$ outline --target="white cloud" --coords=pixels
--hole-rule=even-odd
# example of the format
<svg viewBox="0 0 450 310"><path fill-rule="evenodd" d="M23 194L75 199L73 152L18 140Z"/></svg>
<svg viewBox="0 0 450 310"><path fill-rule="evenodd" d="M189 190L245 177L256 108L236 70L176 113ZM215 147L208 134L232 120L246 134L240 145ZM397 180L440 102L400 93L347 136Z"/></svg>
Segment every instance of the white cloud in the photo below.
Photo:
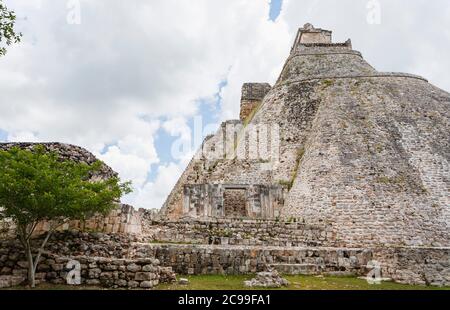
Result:
<svg viewBox="0 0 450 310"><path fill-rule="evenodd" d="M224 91L223 115L236 116L239 108L240 81L234 78L265 81L274 77L272 61L276 59L278 65L282 63L281 50L284 54L281 26L268 21L268 2L239 0L225 1L198 0L194 1L132 1L110 0L80 1L81 25L71 25L67 23L68 10L64 1L49 1L10 0L5 3L18 13L20 31L25 35L21 44L10 48L8 55L0 60L0 109L0 128L9 133L9 140L55 141L72 143L88 148L119 172L123 179L132 179L137 191L128 201L139 207L156 206L161 197L168 194L170 186L190 159L193 150L182 154L175 163L160 166L154 183L146 182L152 166L159 162L154 137L160 124L153 126L160 117L167 119L162 125L167 132L180 136L180 141L188 141L190 133L186 120L198 113L200 98L212 98L225 78L229 80L229 85ZM254 60L263 52L267 55L259 61Z"/></svg>
<svg viewBox="0 0 450 310"><path fill-rule="evenodd" d="M236 0L222 1L200 0L185 1L173 0L148 1L128 0L81 0L81 25L68 25L66 1L36 0L7 0L6 4L19 15L18 25L25 36L21 44L11 47L6 57L0 58L0 132L8 132L8 140L51 141L67 142L88 148L118 171L123 179L132 179L137 190L125 200L138 207L159 207L192 155L192 150L171 163L160 164L158 153L171 151L155 145L156 132L162 129L186 142L191 132L187 121L200 112L199 98L213 98L223 80L228 84L221 91L222 102L220 116L222 120L238 117L241 84L250 81L274 83L286 58L298 27L307 22L333 30L337 42L352 38L355 47L378 69L422 74L441 87L448 87L450 77L446 71L450 64L447 55L450 45L450 6L447 1L381 1L381 25L368 25L366 19L366 1L286 0L277 22L268 21L269 1ZM154 182L147 182L149 172L156 175Z"/></svg>
<svg viewBox="0 0 450 310"><path fill-rule="evenodd" d="M96 153L97 157L105 162L113 168L113 170L117 171L122 179L133 182L133 187L138 190L145 185L152 165L160 162L154 145L153 136L159 127L159 124L155 122L154 124L150 125L148 130L140 136L130 135L123 138L115 145L109 146L103 154Z"/></svg>
<svg viewBox="0 0 450 310"><path fill-rule="evenodd" d="M148 182L142 187L138 189L129 196L124 199L124 202L132 204L139 207L150 208L160 208L166 199L168 192L176 183L184 168L182 165L178 165L174 163L159 166L156 180L153 182Z"/></svg>
<svg viewBox="0 0 450 310"><path fill-rule="evenodd" d="M111 146L104 155L99 156L99 158L109 164L113 169L119 173L121 178L128 181L131 180L134 188L138 189L144 185L147 178L148 172L150 165L149 161L135 155L123 152L123 150L116 146Z"/></svg>
<svg viewBox="0 0 450 310"><path fill-rule="evenodd" d="M367 7L369 1L351 0L306 0L300 1L286 0L280 18L288 24L289 31L292 35L297 28L306 22L310 22L322 28L333 30L335 41L342 42L351 37L354 49L361 51L367 61L380 71L386 71L403 72L422 75L430 80L430 82L449 91L450 77L447 70L450 66L450 59L446 56L450 49L450 3L446 0L437 0L433 1L421 0L410 1L404 0L376 0L380 4L381 24L371 24L367 23L367 16L370 11Z"/></svg>
<svg viewBox="0 0 450 310"><path fill-rule="evenodd" d="M36 136L35 133L27 131L14 131L16 132L12 132L8 133L7 138L6 140L10 142L39 142L39 140Z"/></svg>

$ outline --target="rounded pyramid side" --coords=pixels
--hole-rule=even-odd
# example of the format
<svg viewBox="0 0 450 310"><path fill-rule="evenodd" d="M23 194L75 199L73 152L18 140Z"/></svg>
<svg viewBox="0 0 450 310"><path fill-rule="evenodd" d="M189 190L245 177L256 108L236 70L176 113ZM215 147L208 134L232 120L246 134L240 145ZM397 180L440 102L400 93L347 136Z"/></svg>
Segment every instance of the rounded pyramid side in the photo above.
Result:
<svg viewBox="0 0 450 310"><path fill-rule="evenodd" d="M379 244L431 246L449 246L450 234L450 172L449 168L450 146L450 94L435 87L423 80L409 77L369 77L331 80L327 86L316 90L322 102L312 123L312 130L304 145L305 150L297 175L282 212L284 216L300 217L309 223L324 223L332 226L338 240L344 245Z"/></svg>

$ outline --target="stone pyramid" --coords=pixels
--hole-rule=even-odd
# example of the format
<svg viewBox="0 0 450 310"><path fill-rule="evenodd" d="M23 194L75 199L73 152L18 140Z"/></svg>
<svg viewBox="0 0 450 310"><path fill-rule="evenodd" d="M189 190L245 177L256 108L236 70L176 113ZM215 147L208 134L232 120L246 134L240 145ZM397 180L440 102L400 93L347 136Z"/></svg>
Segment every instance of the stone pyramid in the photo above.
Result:
<svg viewBox="0 0 450 310"><path fill-rule="evenodd" d="M243 84L240 120L226 121L214 136L208 136L167 199L161 212L166 219L251 218L293 220L310 224L326 225L333 233L337 243L346 246L385 244L400 246L449 246L450 227L450 94L430 84L422 77L403 73L379 72L364 60L360 52L353 50L350 39L344 43L332 43L332 33L307 24L299 30L291 51L278 80L274 86L258 83Z"/></svg>

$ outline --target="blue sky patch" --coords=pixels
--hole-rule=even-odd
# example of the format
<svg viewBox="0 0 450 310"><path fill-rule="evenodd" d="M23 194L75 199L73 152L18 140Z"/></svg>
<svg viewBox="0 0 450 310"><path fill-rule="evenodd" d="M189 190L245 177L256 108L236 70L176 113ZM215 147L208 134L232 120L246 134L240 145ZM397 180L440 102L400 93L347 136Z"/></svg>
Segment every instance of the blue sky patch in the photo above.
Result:
<svg viewBox="0 0 450 310"><path fill-rule="evenodd" d="M6 141L8 134L7 132L1 129L0 130L0 142L6 142Z"/></svg>
<svg viewBox="0 0 450 310"><path fill-rule="evenodd" d="M273 21L276 21L281 12L283 1L284 0L271 0L270 5L269 19Z"/></svg>
<svg viewBox="0 0 450 310"><path fill-rule="evenodd" d="M223 88L227 86L228 82L224 80L219 83L217 92L211 98L198 100L199 107L198 108L198 113L193 117L187 120L187 124L191 131L192 147L194 151L197 151L204 139L208 134L214 134L219 121L222 100L221 93ZM158 129L155 139L155 145L160 161L158 164L153 164L147 180L153 182L157 176L157 169L154 168L159 165L166 165L172 162L177 162L177 159L173 158L172 153L172 146L181 136L173 136L167 132L163 127ZM201 125L202 134L201 141L194 141L194 129L195 125ZM211 129L211 124L216 125L213 131L209 132L205 132L205 126ZM169 119L164 118L159 119L163 123Z"/></svg>

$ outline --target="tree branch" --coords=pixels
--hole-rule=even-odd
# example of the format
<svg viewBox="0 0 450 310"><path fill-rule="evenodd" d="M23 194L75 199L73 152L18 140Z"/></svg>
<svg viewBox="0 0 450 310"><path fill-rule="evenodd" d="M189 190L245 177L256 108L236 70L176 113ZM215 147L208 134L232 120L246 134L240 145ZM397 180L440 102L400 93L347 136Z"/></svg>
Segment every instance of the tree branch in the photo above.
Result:
<svg viewBox="0 0 450 310"><path fill-rule="evenodd" d="M36 258L33 265L33 271L36 272L37 266L38 264L42 254L44 250L45 245L46 245L50 237L53 232L53 231L51 228L47 233L47 234L42 243L40 248L39 248L38 252L36 256Z"/></svg>

